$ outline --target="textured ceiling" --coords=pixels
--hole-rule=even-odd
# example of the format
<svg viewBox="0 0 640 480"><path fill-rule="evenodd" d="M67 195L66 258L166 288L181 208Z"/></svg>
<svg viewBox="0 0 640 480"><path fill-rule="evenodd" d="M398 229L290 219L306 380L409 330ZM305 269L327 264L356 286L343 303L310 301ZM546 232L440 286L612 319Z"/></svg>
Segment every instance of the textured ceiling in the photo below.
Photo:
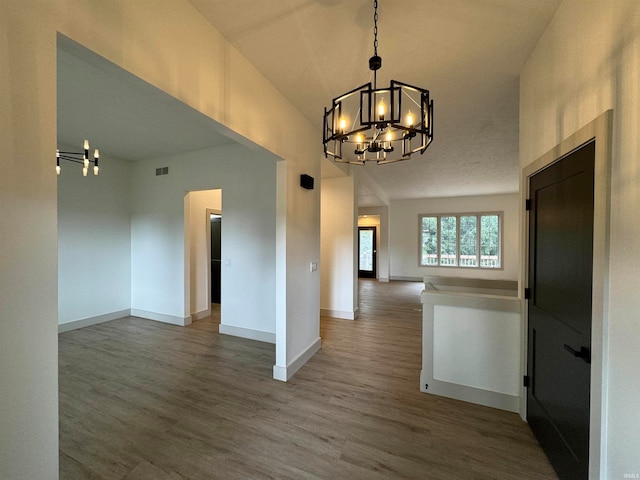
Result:
<svg viewBox="0 0 640 480"><path fill-rule="evenodd" d="M384 58L377 82L382 86L392 79L429 89L435 105L434 141L425 154L400 163L383 166L368 165L363 168L374 185L360 196L361 205L381 204L387 199L398 199L514 192L518 190L518 75L525 61L555 13L561 0L383 0L379 0L379 54ZM189 0L201 13L317 127L320 151L323 108L335 97L369 80L368 59L372 54L373 28L373 0ZM370 194L382 190L382 195Z"/></svg>

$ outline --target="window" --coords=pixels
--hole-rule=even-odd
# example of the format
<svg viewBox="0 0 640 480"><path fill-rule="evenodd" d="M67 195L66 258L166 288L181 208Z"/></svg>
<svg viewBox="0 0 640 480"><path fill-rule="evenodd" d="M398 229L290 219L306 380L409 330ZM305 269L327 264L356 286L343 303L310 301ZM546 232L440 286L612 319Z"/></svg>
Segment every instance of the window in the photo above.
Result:
<svg viewBox="0 0 640 480"><path fill-rule="evenodd" d="M420 239L420 266L443 266L485 268L501 268L501 243L502 213L482 213L480 214L448 214L420 215L419 219Z"/></svg>

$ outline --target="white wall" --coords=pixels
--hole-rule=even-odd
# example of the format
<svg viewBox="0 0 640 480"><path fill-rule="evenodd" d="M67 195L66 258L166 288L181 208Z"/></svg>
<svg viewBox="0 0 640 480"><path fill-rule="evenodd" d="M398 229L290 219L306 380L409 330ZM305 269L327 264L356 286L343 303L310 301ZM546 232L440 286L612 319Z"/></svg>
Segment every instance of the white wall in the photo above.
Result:
<svg viewBox="0 0 640 480"><path fill-rule="evenodd" d="M206 235L210 228L210 217L207 211L210 209L222 213L222 190L212 190L195 191L187 193L189 209L190 237L190 315L197 315L203 312L210 312L210 272L210 238Z"/></svg>
<svg viewBox="0 0 640 480"><path fill-rule="evenodd" d="M0 174L0 303L2 310L0 345L2 404L0 411L0 477L13 480L34 479L48 480L58 478L57 381L57 218L56 179L52 169L56 142L56 31L65 35L224 125L230 135L258 144L285 160L284 175L278 180L279 195L285 197L278 210L278 226L284 236L279 282L284 296L280 301L276 364L289 377L295 360L319 343L319 276L308 273L308 261L319 258L319 193L301 192L298 183L301 172L319 178L321 153L318 147L318 131L215 30L187 0L166 2L117 0L85 0L37 1L7 0L0 2L0 139L1 149Z"/></svg>
<svg viewBox="0 0 640 480"><path fill-rule="evenodd" d="M61 161L61 174L58 178L58 320L60 324L67 324L130 309L131 299L131 219L130 202L131 196L130 165L127 161L102 155L99 176L93 176L91 167L88 177L82 177L82 165ZM73 147L60 147L72 151ZM74 149L81 150L81 143Z"/></svg>
<svg viewBox="0 0 640 480"><path fill-rule="evenodd" d="M640 397L640 350L637 346L640 330L638 319L640 299L636 292L640 279L640 218L637 213L640 202L640 146L638 134L640 126L640 4L634 0L611 0L595 2L565 0L559 8L552 22L523 68L521 75L520 149L521 165L525 167L567 137L609 109L614 109L614 123L611 181L610 247L608 284L609 294L605 301L605 335L604 384L606 418L602 426L607 445L600 478L613 480L640 473L640 409L637 402Z"/></svg>
<svg viewBox="0 0 640 480"><path fill-rule="evenodd" d="M356 193L353 175L348 177L326 178L322 180L321 209L321 308L324 314L338 318L355 319L357 315L357 232Z"/></svg>
<svg viewBox="0 0 640 480"><path fill-rule="evenodd" d="M519 366L520 362L520 314L515 312L485 310L446 305L435 305L434 312L433 377L439 380L518 397L521 378Z"/></svg>
<svg viewBox="0 0 640 480"><path fill-rule="evenodd" d="M285 381L290 378L320 348L321 340L319 334L320 302L320 271L310 272L309 263L320 261L320 189L308 190L299 186L300 174L305 173L319 179L319 163L313 167L287 161L278 163L277 184L277 261L279 274L276 275L276 292L278 296L276 312L276 365L274 365L274 378ZM317 145L317 138L315 134L310 138L304 139L308 145ZM284 300L281 293L286 291Z"/></svg>
<svg viewBox="0 0 640 480"><path fill-rule="evenodd" d="M224 220L222 234L222 290L221 324L275 334L275 272L276 158L270 155L235 145L133 163L132 204L132 313L177 323L182 319L188 323L193 313L189 289L192 277L196 283L207 274L206 270L194 277L191 272L191 246L195 236L204 238L206 225L205 208L220 206L220 197L190 190L224 189ZM169 175L155 176L155 168L169 167ZM201 244L206 269L206 239ZM194 228L194 224L203 228L199 234Z"/></svg>
<svg viewBox="0 0 640 480"><path fill-rule="evenodd" d="M373 215L379 218L377 253L377 260L378 280L382 282L389 282L389 217L389 209L386 205L381 207L358 207L358 215Z"/></svg>
<svg viewBox="0 0 640 480"><path fill-rule="evenodd" d="M421 280L425 275L514 280L518 279L519 265L519 241L520 215L519 211L520 199L518 193L517 194L438 198L392 201L390 207L390 274L392 279L410 279ZM466 213L503 211L503 269L454 268L448 267L419 267L419 223L418 219L420 214Z"/></svg>
<svg viewBox="0 0 640 480"><path fill-rule="evenodd" d="M55 162L56 134L56 91L55 36L53 32L28 19L28 8L23 9L23 3L2 1L0 7L0 139L0 282L0 478L14 480L43 479L58 479L58 428L57 367L58 363L57 278L57 211ZM47 16L47 8L43 8L42 15Z"/></svg>

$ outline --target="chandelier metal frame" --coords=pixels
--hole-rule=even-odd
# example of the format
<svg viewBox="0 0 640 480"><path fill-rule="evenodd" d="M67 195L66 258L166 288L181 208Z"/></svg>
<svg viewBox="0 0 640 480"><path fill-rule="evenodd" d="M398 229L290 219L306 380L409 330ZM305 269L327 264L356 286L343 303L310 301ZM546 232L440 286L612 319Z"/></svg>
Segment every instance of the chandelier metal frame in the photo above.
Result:
<svg viewBox="0 0 640 480"><path fill-rule="evenodd" d="M413 153L424 153L433 140L433 103L428 90L391 79L389 88L377 88L377 70L381 69L382 59L377 53L378 40L377 38L378 26L377 0L374 0L374 54L369 60L369 67L373 72L373 83L367 83L333 99L331 109L325 107L323 121L323 139L325 158L331 156L335 162L362 165L369 161L375 161L379 164L386 164L409 159ZM415 116L410 108L415 108L419 113ZM352 112L357 106L357 113Z"/></svg>

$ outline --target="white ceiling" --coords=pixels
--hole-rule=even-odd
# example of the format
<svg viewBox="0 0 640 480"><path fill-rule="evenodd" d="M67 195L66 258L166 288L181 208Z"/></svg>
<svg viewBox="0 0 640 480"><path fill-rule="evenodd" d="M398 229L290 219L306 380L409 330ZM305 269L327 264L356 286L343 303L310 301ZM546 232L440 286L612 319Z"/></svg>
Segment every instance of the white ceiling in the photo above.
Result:
<svg viewBox="0 0 640 480"><path fill-rule="evenodd" d="M382 202L381 196L396 199L485 194L518 191L518 79L520 70L557 9L559 0L379 0L379 53L384 60L377 84L382 85L393 79L429 89L435 105L434 141L425 154L400 163L382 166L370 165L363 167L370 180L360 193L360 205L374 205ZM317 127L320 153L323 109L335 97L369 80L368 60L373 50L373 0L189 0L208 20Z"/></svg>
<svg viewBox="0 0 640 480"><path fill-rule="evenodd" d="M138 160L164 156L234 143L231 139L220 133L224 129L213 120L122 69L67 39L60 38L57 56L57 124L59 145L80 150L84 139L90 139L91 148L99 148L101 153L129 160ZM103 160L103 169L108 167Z"/></svg>

